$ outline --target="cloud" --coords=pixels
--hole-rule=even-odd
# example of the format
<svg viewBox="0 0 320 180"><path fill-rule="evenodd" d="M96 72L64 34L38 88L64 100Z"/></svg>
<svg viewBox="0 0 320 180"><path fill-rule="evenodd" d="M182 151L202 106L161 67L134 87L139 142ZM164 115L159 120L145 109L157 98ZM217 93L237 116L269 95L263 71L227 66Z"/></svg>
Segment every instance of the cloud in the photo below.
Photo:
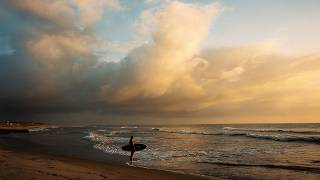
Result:
<svg viewBox="0 0 320 180"><path fill-rule="evenodd" d="M148 4L153 3L156 1L154 0L144 0L144 3Z"/></svg>
<svg viewBox="0 0 320 180"><path fill-rule="evenodd" d="M66 35L63 36L59 35L53 35L43 34L35 41L27 42L27 47L30 52L35 60L44 61L45 64L52 64L48 61L62 60L66 60L68 56L71 60L73 55L81 56L85 56L91 53L91 39L84 36Z"/></svg>
<svg viewBox="0 0 320 180"><path fill-rule="evenodd" d="M192 83L191 79L187 77L183 77L189 70L191 64L187 62L198 52L199 45L207 33L208 28L213 19L218 14L218 9L216 5L201 6L185 4L176 2L170 4L167 8L159 12L155 12L153 15L157 23L158 29L153 35L153 42L136 49L129 54L120 64L119 69L121 73L119 77L115 77L117 85L115 87L109 84L104 85L101 89L100 96L103 99L114 102L125 101L138 96L145 97L160 97L170 90L170 89L178 79L182 80L186 80L190 83ZM105 96L105 94L110 94L111 91L112 96ZM187 40L187 43L180 43Z"/></svg>
<svg viewBox="0 0 320 180"><path fill-rule="evenodd" d="M0 56L0 83L4 86L0 87L0 109L1 117L19 118L34 117L51 118L58 114L65 117L82 118L81 114L109 117L130 115L136 119L140 117L181 117L227 119L244 119L275 118L282 119L319 117L320 83L318 79L320 72L320 54L286 55L279 52L273 42L268 41L245 47L201 49L201 44L206 38L208 31L221 11L221 7L216 3L205 5L184 3L176 1L168 2L163 6L142 12L136 26L141 32L151 36L150 41L132 50L121 60L110 62L100 61L101 57L96 51L102 45L122 51L132 49L134 45L130 44L125 47L119 47L118 43L100 42L95 38L94 25L102 16L106 8L122 9L118 1L78 1L24 1L16 0L5 3L8 7L13 8L17 18L28 16L24 21L24 27L11 33L10 44L15 51L12 55ZM85 24L85 28L78 27Z"/></svg>
<svg viewBox="0 0 320 180"><path fill-rule="evenodd" d="M45 0L36 0L32 1L28 0L14 0L12 1L8 1L11 5L26 13L42 19L46 21L48 21L61 25L69 25L71 21L72 22L76 20L75 19L76 14L75 9L71 8L70 1L66 0L55 1Z"/></svg>
<svg viewBox="0 0 320 180"><path fill-rule="evenodd" d="M45 0L11 0L13 1L8 1L11 5L21 10L38 18L40 18L46 21L50 21L58 25L65 26L72 26L76 25L81 26L87 26L92 24L99 20L102 16L105 9L115 10L119 10L123 9L119 1L117 0L61 0L57 1Z"/></svg>
<svg viewBox="0 0 320 180"><path fill-rule="evenodd" d="M14 49L13 50L10 43L10 39L6 37L1 37L0 35L0 56L4 56L11 55L15 52Z"/></svg>
<svg viewBox="0 0 320 180"><path fill-rule="evenodd" d="M80 19L82 23L87 24L91 24L95 22L101 18L103 14L105 8L107 8L114 11L118 11L123 9L122 5L121 5L120 1L116 0L75 0L77 6L78 6L80 13Z"/></svg>
<svg viewBox="0 0 320 180"><path fill-rule="evenodd" d="M215 103L209 109L220 109L223 113L230 112L235 115L248 117L249 116L255 118L259 117L282 116L287 116L294 112L300 112L298 116L301 118L308 114L316 115L318 113L314 109L316 106L313 100L320 98L320 96L315 93L319 87L316 78L316 74L319 74L318 68L320 64L315 61L319 60L319 54L314 54L307 56L297 56L291 57L286 55L280 54L275 51L264 51L264 47L258 45L252 47L232 48L224 49L206 50L203 54L203 58L207 60L208 64L205 71L202 71L201 77L207 77L207 89L214 89L207 97L209 101L213 101L208 97L216 98ZM306 68L306 62L313 64L313 67Z"/></svg>

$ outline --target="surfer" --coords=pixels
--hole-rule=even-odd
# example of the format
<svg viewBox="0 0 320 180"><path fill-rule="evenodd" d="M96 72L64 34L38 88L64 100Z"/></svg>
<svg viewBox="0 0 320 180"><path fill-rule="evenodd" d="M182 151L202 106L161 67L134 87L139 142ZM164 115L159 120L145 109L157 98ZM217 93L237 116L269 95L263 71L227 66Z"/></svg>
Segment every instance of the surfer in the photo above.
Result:
<svg viewBox="0 0 320 180"><path fill-rule="evenodd" d="M134 143L133 136L131 136L129 143L131 147L131 154L130 161L132 162L133 161L133 157L136 150L135 149Z"/></svg>

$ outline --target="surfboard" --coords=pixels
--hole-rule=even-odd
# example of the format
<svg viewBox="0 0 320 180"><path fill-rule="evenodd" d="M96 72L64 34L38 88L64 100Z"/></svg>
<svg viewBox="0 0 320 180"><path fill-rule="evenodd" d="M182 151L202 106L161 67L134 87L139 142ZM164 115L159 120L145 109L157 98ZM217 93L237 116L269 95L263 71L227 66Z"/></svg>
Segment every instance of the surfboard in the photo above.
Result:
<svg viewBox="0 0 320 180"><path fill-rule="evenodd" d="M143 144L134 144L136 152L137 151L139 151L145 149L147 146ZM125 151L131 151L131 145L129 144L130 145L126 145L122 147L122 150Z"/></svg>

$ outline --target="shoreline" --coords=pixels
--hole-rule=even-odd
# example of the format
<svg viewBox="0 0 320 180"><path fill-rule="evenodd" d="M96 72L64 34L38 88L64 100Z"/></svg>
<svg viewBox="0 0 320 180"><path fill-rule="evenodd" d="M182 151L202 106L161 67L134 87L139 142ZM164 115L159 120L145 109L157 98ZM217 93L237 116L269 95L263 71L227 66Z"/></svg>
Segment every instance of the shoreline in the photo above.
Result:
<svg viewBox="0 0 320 180"><path fill-rule="evenodd" d="M28 133L34 129L42 129L47 128L50 126L42 123L26 122L18 122L4 121L0 121L0 134L20 133Z"/></svg>
<svg viewBox="0 0 320 180"><path fill-rule="evenodd" d="M24 152L0 146L0 179L13 179L11 180L20 179L124 179L164 179L168 180L173 179L213 179L218 179L218 178L196 175L192 175L169 171L122 165L106 162L104 163L91 160L87 160L74 158L43 154L42 153Z"/></svg>

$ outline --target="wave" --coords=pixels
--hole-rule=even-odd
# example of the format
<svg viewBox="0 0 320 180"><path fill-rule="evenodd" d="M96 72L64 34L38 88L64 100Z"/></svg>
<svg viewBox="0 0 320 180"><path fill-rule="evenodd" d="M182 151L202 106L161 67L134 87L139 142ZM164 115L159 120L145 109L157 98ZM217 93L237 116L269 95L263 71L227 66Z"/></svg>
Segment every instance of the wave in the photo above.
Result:
<svg viewBox="0 0 320 180"><path fill-rule="evenodd" d="M292 133L309 134L320 134L320 131L316 130L296 130L280 129L256 129L240 128L228 127L224 127L221 129L228 131L243 131L260 132L268 132L285 133Z"/></svg>
<svg viewBox="0 0 320 180"><path fill-rule="evenodd" d="M254 167L260 167L276 169L283 169L299 171L306 171L314 173L320 174L320 168L309 166L290 165L280 164L254 164L238 163L220 162L209 162L203 161L201 162L197 162L200 163L213 164L217 165L230 166L237 166Z"/></svg>
<svg viewBox="0 0 320 180"><path fill-rule="evenodd" d="M99 129L95 131L99 132L105 132L107 130L103 129Z"/></svg>
<svg viewBox="0 0 320 180"><path fill-rule="evenodd" d="M40 128L35 128L29 129L29 132L35 132L42 131L46 131L49 129L46 127L38 127Z"/></svg>
<svg viewBox="0 0 320 180"><path fill-rule="evenodd" d="M276 141L285 142L302 142L315 143L320 144L320 136L301 136L303 137L295 136L278 136L266 135L262 135L246 133L236 133L234 134L228 134L231 136L242 136L259 139L263 139Z"/></svg>
<svg viewBox="0 0 320 180"><path fill-rule="evenodd" d="M43 127L39 127L30 129L27 131L31 132L46 131L48 131L50 129L54 129L59 128L59 126L51 125L52 126Z"/></svg>
<svg viewBox="0 0 320 180"><path fill-rule="evenodd" d="M137 126L123 126L119 128L126 129L135 129L139 127Z"/></svg>
<svg viewBox="0 0 320 180"><path fill-rule="evenodd" d="M199 131L183 130L172 130L157 128L152 128L152 130L161 132L170 133L185 134L189 134L204 135L221 135L221 133L212 133Z"/></svg>
<svg viewBox="0 0 320 180"><path fill-rule="evenodd" d="M107 130L103 129L97 129L99 130L95 130L90 133L93 133L98 134L102 136L102 135L111 136L122 134L126 134L132 132L128 130L120 130L110 131L108 132Z"/></svg>
<svg viewBox="0 0 320 180"><path fill-rule="evenodd" d="M92 131L94 132L89 132L89 134L88 135L83 137L83 138L91 141L97 143L101 143L105 144L112 143L124 143L129 142L129 138L127 137L111 137L107 135L99 133Z"/></svg>
<svg viewBox="0 0 320 180"><path fill-rule="evenodd" d="M127 155L128 155L128 152L123 151L120 149L122 148L116 145L107 145L100 143L97 144L96 144L92 147L95 149L100 150L106 153L111 154Z"/></svg>
<svg viewBox="0 0 320 180"><path fill-rule="evenodd" d="M87 136L82 137L85 139L87 139L94 142L104 142L108 140L106 137L100 134L93 132L89 132L89 135Z"/></svg>
<svg viewBox="0 0 320 180"><path fill-rule="evenodd" d="M83 137L82 138L90 141L95 143L99 143L107 145L115 144L119 144L124 145L129 143L130 137L124 136L126 137L118 136L111 136L109 132L109 134L100 133L102 132L90 131L92 132L85 132L89 134L88 135ZM135 137L136 142L150 141L154 141L155 139L152 137ZM112 135L114 135L113 133Z"/></svg>
<svg viewBox="0 0 320 180"><path fill-rule="evenodd" d="M187 134L204 135L212 135L221 136L219 135L228 136L242 136L252 138L270 140L282 142L303 142L320 144L320 136L317 135L313 136L309 135L311 136L306 135L304 136L294 136L274 135L269 135L257 134L242 132L236 132L232 133L228 132L223 132L213 133L202 131L181 130L172 130L157 128L151 128L155 131L163 132L168 133Z"/></svg>
<svg viewBox="0 0 320 180"><path fill-rule="evenodd" d="M105 135L112 136L117 135L130 133L132 131L126 130L120 130L118 131L111 131L107 134Z"/></svg>
<svg viewBox="0 0 320 180"><path fill-rule="evenodd" d="M114 137L106 136L103 134L93 131L88 134L89 135L82 137L85 139L91 142L93 142L93 148L104 152L109 154L113 154L128 155L128 152L122 150L121 147L125 144L127 144L129 140L128 137ZM140 151L136 153L138 154L137 155L141 153ZM139 139L141 138L137 138L135 139Z"/></svg>
<svg viewBox="0 0 320 180"><path fill-rule="evenodd" d="M88 136L84 136L83 138L86 139L95 143L93 147L96 149L101 150L105 152L112 153L112 154L120 152L118 147L111 144L110 138L104 136L104 135L93 132L89 132Z"/></svg>

